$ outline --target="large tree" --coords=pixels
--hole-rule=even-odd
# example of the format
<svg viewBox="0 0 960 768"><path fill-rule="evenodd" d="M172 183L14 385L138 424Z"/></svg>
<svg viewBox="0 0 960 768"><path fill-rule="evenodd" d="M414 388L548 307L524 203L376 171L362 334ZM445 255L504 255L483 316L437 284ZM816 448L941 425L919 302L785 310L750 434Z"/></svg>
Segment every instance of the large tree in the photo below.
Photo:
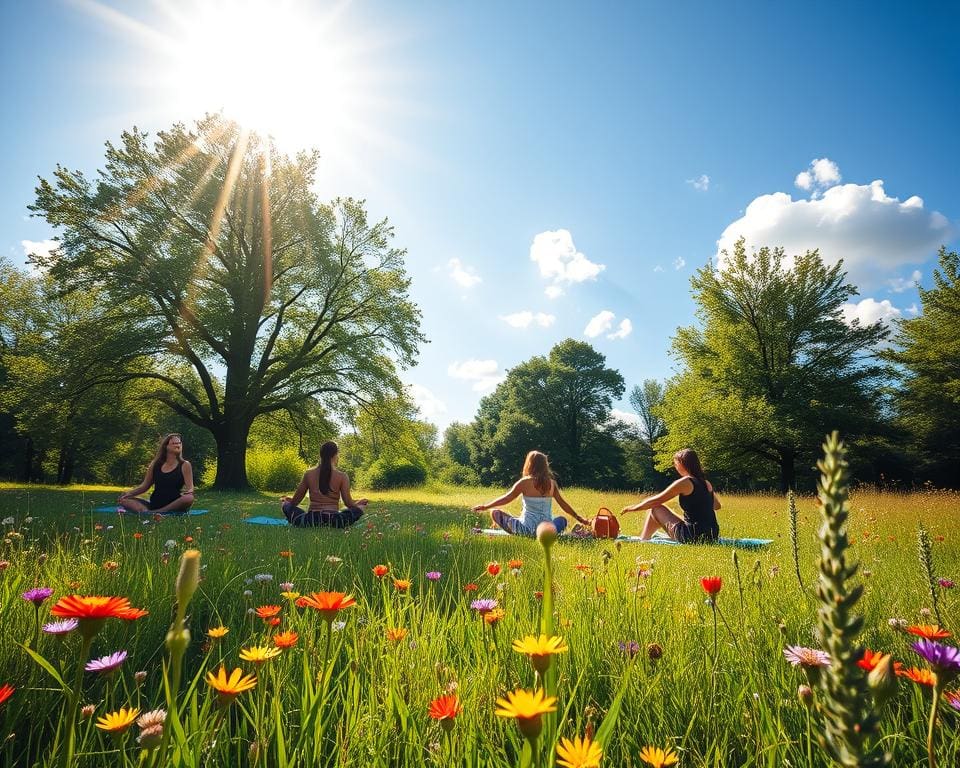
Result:
<svg viewBox="0 0 960 768"><path fill-rule="evenodd" d="M885 351L884 356L893 363L901 385L894 393L894 402L899 420L912 437L921 469L936 485L957 487L960 483L957 468L960 464L960 256L941 247L939 255L939 267L933 274L934 287L920 290L922 313L915 318L898 320L894 348Z"/></svg>
<svg viewBox="0 0 960 768"><path fill-rule="evenodd" d="M563 483L596 486L618 486L623 484L623 458L610 417L613 402L624 394L625 383L620 373L606 366L605 357L586 343L568 339L554 346L547 357L537 356L513 368L493 393L482 400L469 441L472 463L485 483L505 483L517 477L527 450L538 449L549 454L553 466Z"/></svg>
<svg viewBox="0 0 960 768"><path fill-rule="evenodd" d="M711 263L697 271L691 281L699 327L680 328L674 340L674 354L684 368L669 382L660 412L670 430L657 444L659 466L669 468L674 451L689 444L700 450L711 467L739 477L747 466L754 478L778 477L781 490L795 487L797 461L811 464L824 434L839 427L850 441L877 430L878 388L883 369L870 358L875 346L889 334L882 324L845 323L842 306L858 291L847 282L841 263L828 267L815 250L796 257L788 265L783 249L763 248L749 255L742 239L716 269Z"/></svg>
<svg viewBox="0 0 960 768"><path fill-rule="evenodd" d="M153 144L137 128L123 134L120 145L106 144L106 164L93 180L59 166L51 181L41 180L33 210L59 230L60 246L48 257L35 259L66 291L101 290L113 305L124 309L124 326L139 355L149 355L155 365L136 374L155 383L154 398L211 433L217 442L217 488L247 488L244 457L250 428L257 416L293 408L314 397L333 411L402 393L396 368L413 364L420 341L419 311L408 295L409 281L404 269L405 252L392 246L393 230L386 220L370 222L361 202L344 198L322 205L312 191L319 155L305 152L292 158L278 152L273 144L218 116L208 116L191 129L179 124L159 134ZM184 366L191 370L189 378L177 372Z"/></svg>

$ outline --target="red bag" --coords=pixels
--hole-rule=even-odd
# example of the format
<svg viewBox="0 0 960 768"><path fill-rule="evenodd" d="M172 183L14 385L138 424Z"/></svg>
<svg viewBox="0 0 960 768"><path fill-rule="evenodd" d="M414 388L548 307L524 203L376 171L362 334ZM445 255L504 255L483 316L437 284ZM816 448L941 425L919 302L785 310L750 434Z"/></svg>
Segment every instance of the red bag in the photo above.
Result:
<svg viewBox="0 0 960 768"><path fill-rule="evenodd" d="M606 508L600 508L597 515L591 522L593 533L596 538L604 538L615 539L619 536L620 528L619 523L616 517Z"/></svg>

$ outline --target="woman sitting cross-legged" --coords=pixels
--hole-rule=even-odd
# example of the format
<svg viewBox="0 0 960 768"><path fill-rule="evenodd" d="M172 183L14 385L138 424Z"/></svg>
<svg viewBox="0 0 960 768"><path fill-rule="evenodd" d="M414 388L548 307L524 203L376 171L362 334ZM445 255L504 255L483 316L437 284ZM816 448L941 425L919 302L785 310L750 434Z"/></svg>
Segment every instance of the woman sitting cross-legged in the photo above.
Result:
<svg viewBox="0 0 960 768"><path fill-rule="evenodd" d="M691 449L683 449L674 454L674 467L681 476L663 491L634 505L624 507L622 512L649 510L640 538L647 541L659 527L664 529L669 537L680 543L700 542L705 543L715 542L719 536L719 526L715 512L722 507L710 482L706 479L697 454ZM683 518L679 517L664 503L678 496Z"/></svg>
<svg viewBox="0 0 960 768"><path fill-rule="evenodd" d="M362 516L368 503L367 499L353 500L350 493L350 481L348 475L336 468L339 454L337 443L328 440L321 446L319 464L305 472L293 496L282 496L282 511L291 525L299 527L325 526L339 528L344 528L354 523ZM297 506L309 492L309 509L305 511ZM346 508L339 508L341 498Z"/></svg>
<svg viewBox="0 0 960 768"><path fill-rule="evenodd" d="M506 494L488 503L474 506L472 511L482 511L508 503L520 496L522 497L522 510L519 518L515 518L498 508L492 509L490 515L493 522L508 533L519 535L534 536L538 525L542 522L552 522L560 533L566 526L568 521L563 517L552 518L552 502L554 498L562 509L581 523L588 525L588 521L580 517L562 496L550 469L548 457L544 453L537 451L530 451L526 456L521 477Z"/></svg>
<svg viewBox="0 0 960 768"><path fill-rule="evenodd" d="M161 442L156 455L148 467L141 484L119 496L117 503L127 511L138 513L152 512L160 514L185 513L194 503L194 485L191 463L183 458L183 445L181 436L175 433L166 435ZM144 493L152 487L153 491L147 501L137 495Z"/></svg>

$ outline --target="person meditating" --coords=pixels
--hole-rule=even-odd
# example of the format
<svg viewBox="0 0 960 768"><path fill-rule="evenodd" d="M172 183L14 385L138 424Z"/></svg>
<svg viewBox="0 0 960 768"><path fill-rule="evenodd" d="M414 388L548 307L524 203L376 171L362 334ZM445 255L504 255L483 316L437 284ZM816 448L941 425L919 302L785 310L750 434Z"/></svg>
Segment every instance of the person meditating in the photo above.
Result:
<svg viewBox="0 0 960 768"><path fill-rule="evenodd" d="M508 503L520 496L522 497L522 508L520 518L515 518L498 508L491 509L490 517L493 522L508 533L517 535L534 536L538 525L542 522L552 522L559 533L568 525L565 517L552 518L552 502L554 498L562 509L581 523L590 524L587 520L580 517L562 496L551 471L548 458L544 453L534 450L527 454L523 467L522 476L506 494L488 503L474 506L472 511L482 511Z"/></svg>
<svg viewBox="0 0 960 768"><path fill-rule="evenodd" d="M117 502L127 511L137 513L152 512L161 514L186 512L194 503L194 484L191 463L182 457L183 445L181 435L173 433L166 436L162 439L156 455L148 467L143 480L140 485L120 495ZM139 494L146 492L152 485L153 491L148 500L137 498Z"/></svg>
<svg viewBox="0 0 960 768"><path fill-rule="evenodd" d="M348 475L336 468L340 449L334 441L327 441L321 446L319 465L306 471L293 496L282 496L282 510L291 526L302 527L325 526L339 528L344 528L354 523L362 516L368 503L368 499L353 500L350 493L350 481ZM309 509L305 511L297 506L309 492ZM341 497L345 506L341 511L339 507Z"/></svg>
<svg viewBox="0 0 960 768"><path fill-rule="evenodd" d="M670 538L681 543L713 543L719 538L719 526L715 512L721 508L712 486L705 476L698 455L690 448L678 451L674 456L674 468L682 476L660 493L645 499L637 504L624 507L622 513L633 511L649 510L641 535L641 540L648 540L658 528L662 528ZM664 503L678 496L683 518L679 517Z"/></svg>

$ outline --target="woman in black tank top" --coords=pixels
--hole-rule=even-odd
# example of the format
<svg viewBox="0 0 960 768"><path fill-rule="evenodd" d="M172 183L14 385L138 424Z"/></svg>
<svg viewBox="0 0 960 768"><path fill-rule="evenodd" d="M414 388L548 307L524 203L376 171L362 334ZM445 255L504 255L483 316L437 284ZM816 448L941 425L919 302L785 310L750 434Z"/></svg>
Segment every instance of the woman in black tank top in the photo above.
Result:
<svg viewBox="0 0 960 768"><path fill-rule="evenodd" d="M126 511L140 513L151 511L162 514L169 513L181 513L187 511L194 502L194 489L191 463L182 457L182 437L178 434L171 434L164 437L153 460L147 469L143 480L140 485L120 495L118 502ZM137 496L144 493L152 487L153 491L148 501Z"/></svg>
<svg viewBox="0 0 960 768"><path fill-rule="evenodd" d="M643 500L637 504L624 507L622 512L649 510L641 535L642 540L648 539L661 527L669 537L681 543L702 542L715 542L719 536L719 527L715 511L722 507L704 474L698 456L692 449L683 449L674 455L674 466L681 477L661 493ZM683 516L678 516L664 503L678 496Z"/></svg>

